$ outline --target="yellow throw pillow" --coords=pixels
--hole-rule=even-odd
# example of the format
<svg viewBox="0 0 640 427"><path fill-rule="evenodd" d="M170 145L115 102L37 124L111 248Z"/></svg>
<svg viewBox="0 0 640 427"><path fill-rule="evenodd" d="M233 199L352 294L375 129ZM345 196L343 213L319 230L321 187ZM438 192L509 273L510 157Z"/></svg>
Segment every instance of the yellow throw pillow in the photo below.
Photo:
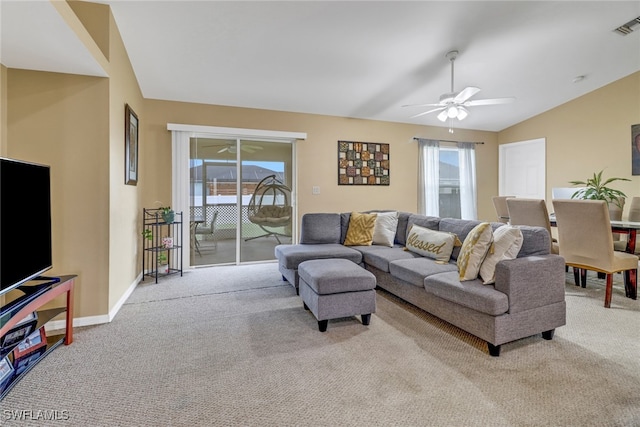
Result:
<svg viewBox="0 0 640 427"><path fill-rule="evenodd" d="M413 225L410 230L406 242L406 248L411 251L420 255L434 259L437 261L448 262L458 237L453 233L439 231L433 230L419 226Z"/></svg>
<svg viewBox="0 0 640 427"><path fill-rule="evenodd" d="M368 246L372 244L373 236L376 220L376 214L365 214L354 212L350 214L349 226L348 227L344 244L346 246Z"/></svg>
<svg viewBox="0 0 640 427"><path fill-rule="evenodd" d="M486 222L482 222L473 228L466 237L463 243L457 259L457 264L461 281L472 280L477 279L481 265L487 255L493 241L493 233L490 223Z"/></svg>
<svg viewBox="0 0 640 427"><path fill-rule="evenodd" d="M515 259L519 252L523 243L523 235L521 230L517 227L508 225L504 225L496 229L493 235L493 251L490 251L481 265L479 274L482 279L484 284L491 284L495 283L495 271L496 265L499 261L506 260Z"/></svg>

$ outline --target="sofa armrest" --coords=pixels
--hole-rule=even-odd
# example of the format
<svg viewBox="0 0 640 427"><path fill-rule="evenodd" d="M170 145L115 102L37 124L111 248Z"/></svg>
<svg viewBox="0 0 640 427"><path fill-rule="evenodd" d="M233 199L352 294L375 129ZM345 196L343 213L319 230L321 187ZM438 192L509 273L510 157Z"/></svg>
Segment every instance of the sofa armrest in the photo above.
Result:
<svg viewBox="0 0 640 427"><path fill-rule="evenodd" d="M539 256L530 256L511 260L501 261L496 265L496 276L495 289L506 294L509 301L509 313L521 312L559 302L564 301L565 297L565 259L557 255L541 255Z"/></svg>

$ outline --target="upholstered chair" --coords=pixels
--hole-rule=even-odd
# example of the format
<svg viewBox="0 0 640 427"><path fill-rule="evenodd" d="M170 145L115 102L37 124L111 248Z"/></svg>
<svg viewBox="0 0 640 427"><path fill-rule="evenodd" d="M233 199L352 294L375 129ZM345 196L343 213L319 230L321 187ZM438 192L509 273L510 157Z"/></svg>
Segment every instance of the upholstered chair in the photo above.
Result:
<svg viewBox="0 0 640 427"><path fill-rule="evenodd" d="M559 250L558 241L552 237L551 228L546 202L542 199L510 198L506 200L508 209L510 222L511 225L525 225L542 227L547 229L551 238L552 246L550 249L551 253L558 254Z"/></svg>
<svg viewBox="0 0 640 427"><path fill-rule="evenodd" d="M624 272L625 280L625 290L627 296L634 294L637 289L637 282L638 256L614 250L608 207L606 201L596 200L553 200L560 243L560 255L565 258L566 265L573 267L575 284L579 286L579 277L583 288L586 287L586 278L587 270L595 271L606 275L606 286L604 306L609 308L611 303L613 279L613 273Z"/></svg>
<svg viewBox="0 0 640 427"><path fill-rule="evenodd" d="M627 220L631 222L640 222L640 197L636 196L631 198L629 205ZM619 241L614 241L614 246L615 250L626 251L627 242L626 239L623 239ZM635 253L640 255L640 242L636 241Z"/></svg>
<svg viewBox="0 0 640 427"><path fill-rule="evenodd" d="M509 214L506 202L506 199L516 197L514 196L494 196L492 199L496 212L498 222L507 223L509 222Z"/></svg>
<svg viewBox="0 0 640 427"><path fill-rule="evenodd" d="M623 213L623 209L625 204L626 198L619 198L620 206L617 205L611 201L608 205L610 220L615 220L619 221L622 220ZM621 235L618 233L613 233L612 236L613 236L614 250L625 251L627 242L626 243L626 239L621 239Z"/></svg>

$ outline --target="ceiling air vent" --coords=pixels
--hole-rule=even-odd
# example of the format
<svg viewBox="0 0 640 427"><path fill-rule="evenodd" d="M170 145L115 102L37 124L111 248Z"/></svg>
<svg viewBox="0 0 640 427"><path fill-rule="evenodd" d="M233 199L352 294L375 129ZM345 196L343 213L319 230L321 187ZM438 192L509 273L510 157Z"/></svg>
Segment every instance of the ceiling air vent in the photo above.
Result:
<svg viewBox="0 0 640 427"><path fill-rule="evenodd" d="M631 33L639 27L640 27L640 16L636 18L613 30L619 34L623 35L627 35Z"/></svg>

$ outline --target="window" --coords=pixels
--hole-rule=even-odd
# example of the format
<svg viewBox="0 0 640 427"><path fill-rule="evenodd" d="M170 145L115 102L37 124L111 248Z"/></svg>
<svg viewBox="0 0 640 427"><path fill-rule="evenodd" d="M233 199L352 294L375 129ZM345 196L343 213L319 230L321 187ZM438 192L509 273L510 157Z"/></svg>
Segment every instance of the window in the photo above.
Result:
<svg viewBox="0 0 640 427"><path fill-rule="evenodd" d="M457 148L451 147L440 147L439 166L439 216L453 218L461 218L460 201L460 177L458 153Z"/></svg>
<svg viewBox="0 0 640 427"><path fill-rule="evenodd" d="M434 140L419 139L420 148L419 165L419 183L418 187L419 213L428 215L443 217L471 219L477 219L475 165L475 145L471 143L444 143Z"/></svg>

